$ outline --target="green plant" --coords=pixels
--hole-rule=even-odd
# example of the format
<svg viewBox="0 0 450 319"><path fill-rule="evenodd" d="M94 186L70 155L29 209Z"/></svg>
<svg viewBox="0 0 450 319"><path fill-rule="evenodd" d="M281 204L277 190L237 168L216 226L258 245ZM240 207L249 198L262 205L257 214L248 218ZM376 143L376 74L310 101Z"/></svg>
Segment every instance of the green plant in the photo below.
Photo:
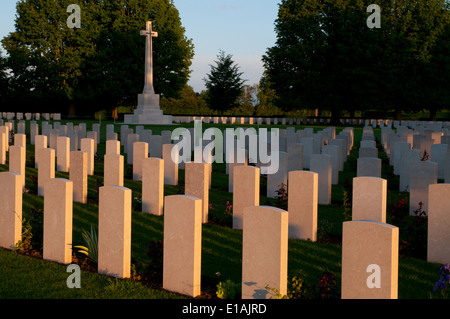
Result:
<svg viewBox="0 0 450 319"><path fill-rule="evenodd" d="M30 223L31 227L32 235L31 241L32 249L42 252L43 248L43 219L44 213L43 209L36 205L30 210L31 216Z"/></svg>
<svg viewBox="0 0 450 319"><path fill-rule="evenodd" d="M305 287L305 274L301 269L296 275L295 274L289 282L288 280L287 291L287 298L290 299L302 299L306 297L307 291Z"/></svg>
<svg viewBox="0 0 450 319"><path fill-rule="evenodd" d="M401 255L411 257L422 259L426 259L427 251L428 220L426 212L422 210L423 204L419 202L419 208L415 211L413 216L410 216L409 214L402 219L399 224L400 242L399 249Z"/></svg>
<svg viewBox="0 0 450 319"><path fill-rule="evenodd" d="M271 299L302 299L306 298L307 294L307 289L304 284L305 280L305 274L301 269L297 274L292 277L287 283L287 291L286 295L281 294L276 288L269 287L267 284L265 288L267 291L272 293Z"/></svg>
<svg viewBox="0 0 450 319"><path fill-rule="evenodd" d="M400 198L399 200L398 197L392 205L391 214L391 216L392 224L397 225L399 225L404 218L409 215L409 208L406 204L406 202L404 198Z"/></svg>
<svg viewBox="0 0 450 319"><path fill-rule="evenodd" d="M82 231L82 236L84 240L85 244L85 246L81 246L81 245L72 247L78 249L78 252L83 254L87 256L92 262L97 263L98 263L98 238L97 233L94 229L92 225L91 224L91 228L90 232L87 232L84 228Z"/></svg>
<svg viewBox="0 0 450 319"><path fill-rule="evenodd" d="M267 285L266 286L265 288L267 292L272 293L272 297L271 295L270 299L288 299L287 295L284 295L280 293L278 289L271 287Z"/></svg>
<svg viewBox="0 0 450 319"><path fill-rule="evenodd" d="M236 299L239 297L241 290L241 285L229 279L221 283L220 281L218 285L217 284L217 289L216 294L219 299Z"/></svg>
<svg viewBox="0 0 450 319"><path fill-rule="evenodd" d="M30 180L31 182L27 185L28 193L36 195L37 193L38 188L37 177L33 175L30 175Z"/></svg>
<svg viewBox="0 0 450 319"><path fill-rule="evenodd" d="M209 212L208 214L210 221L214 222L220 225L225 226L231 227L232 225L232 204L228 201L225 202L227 203L222 202L220 206L223 206L223 208L219 207L217 208L215 207L211 204L209 204Z"/></svg>
<svg viewBox="0 0 450 319"><path fill-rule="evenodd" d="M344 190L343 193L343 204L344 212L343 210L344 217L344 221L348 221L351 220L351 205L349 197L349 194L347 190Z"/></svg>
<svg viewBox="0 0 450 319"><path fill-rule="evenodd" d="M32 232L32 228L30 222L24 218L22 220L23 229L22 230L22 238L16 244L13 249L13 251L15 251L19 253L27 253L31 251L32 247L32 239L33 235Z"/></svg>
<svg viewBox="0 0 450 319"><path fill-rule="evenodd" d="M26 157L26 167L36 168L35 167L35 158L33 154L29 153L28 153Z"/></svg>
<svg viewBox="0 0 450 319"><path fill-rule="evenodd" d="M327 271L319 278L317 284L309 286L305 282L306 274L301 270L287 282L287 291L286 295L282 295L277 289L266 286L266 290L273 293L271 299L337 299L340 297L338 291L337 282L332 273Z"/></svg>

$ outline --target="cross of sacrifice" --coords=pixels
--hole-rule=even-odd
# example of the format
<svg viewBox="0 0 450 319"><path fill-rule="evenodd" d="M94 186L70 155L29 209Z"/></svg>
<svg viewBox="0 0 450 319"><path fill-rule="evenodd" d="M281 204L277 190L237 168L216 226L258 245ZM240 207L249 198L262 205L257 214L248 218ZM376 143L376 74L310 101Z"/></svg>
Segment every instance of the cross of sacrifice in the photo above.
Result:
<svg viewBox="0 0 450 319"><path fill-rule="evenodd" d="M146 30L139 31L141 36L146 36L145 60L145 84L143 93L145 94L147 93L154 94L153 79L153 58L152 37L158 37L158 33L153 31L152 30L152 22L147 20L146 25Z"/></svg>

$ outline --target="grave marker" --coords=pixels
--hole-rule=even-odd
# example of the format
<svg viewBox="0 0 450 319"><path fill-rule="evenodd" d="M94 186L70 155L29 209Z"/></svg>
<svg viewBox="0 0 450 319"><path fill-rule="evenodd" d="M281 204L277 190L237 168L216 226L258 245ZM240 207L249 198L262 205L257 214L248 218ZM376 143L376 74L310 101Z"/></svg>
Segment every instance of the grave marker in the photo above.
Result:
<svg viewBox="0 0 450 319"><path fill-rule="evenodd" d="M450 184L435 184L429 187L428 221L427 257L427 261L430 262L442 264L450 264Z"/></svg>
<svg viewBox="0 0 450 319"><path fill-rule="evenodd" d="M104 186L123 186L124 180L124 156L119 154L112 153L104 155Z"/></svg>
<svg viewBox="0 0 450 319"><path fill-rule="evenodd" d="M378 158L364 157L362 158L358 158L357 161L357 177L376 177L381 178L382 160Z"/></svg>
<svg viewBox="0 0 450 319"><path fill-rule="evenodd" d="M202 211L202 204L200 199L185 195L165 196L164 219L164 239L163 284L163 288L193 297L200 295L201 277Z"/></svg>
<svg viewBox="0 0 450 319"><path fill-rule="evenodd" d="M21 176L19 174L12 172L0 172L0 189L2 190L0 193L0 201L3 205L0 205L0 247L8 249L13 249L22 238L22 209L23 189Z"/></svg>
<svg viewBox="0 0 450 319"><path fill-rule="evenodd" d="M144 142L134 142L133 145L133 180L136 181L142 181L143 171L143 163L144 159L148 157L148 144Z"/></svg>
<svg viewBox="0 0 450 319"><path fill-rule="evenodd" d="M57 262L63 264L70 264L72 261L72 236L73 214L73 183L67 179L53 178L46 182L44 197L44 211L43 234L43 259Z"/></svg>
<svg viewBox="0 0 450 319"><path fill-rule="evenodd" d="M331 197L332 175L332 157L328 155L320 154L314 154L311 158L310 171L318 173L318 203L320 204L327 205L331 203Z"/></svg>
<svg viewBox="0 0 450 319"><path fill-rule="evenodd" d="M162 158L164 161L164 184L174 186L178 185L178 157L179 155L178 146L173 144L163 144L163 151Z"/></svg>
<svg viewBox="0 0 450 319"><path fill-rule="evenodd" d="M202 163L190 162L185 164L185 193L186 195L198 198L202 201L202 223L208 223L209 199L209 165L206 163Z"/></svg>
<svg viewBox="0 0 450 319"><path fill-rule="evenodd" d="M352 220L370 220L385 223L386 219L387 191L387 180L375 177L358 177L353 179L352 213Z"/></svg>
<svg viewBox="0 0 450 319"><path fill-rule="evenodd" d="M57 161L57 171L64 172L69 172L70 166L70 138L68 137L60 136L57 140L57 149L56 153Z"/></svg>
<svg viewBox="0 0 450 319"><path fill-rule="evenodd" d="M318 198L318 173L306 171L294 171L289 172L288 187L288 201L289 223L289 238L316 241L317 239Z"/></svg>
<svg viewBox="0 0 450 319"><path fill-rule="evenodd" d="M398 263L399 229L396 227L388 224L372 221L351 221L343 223L342 262L342 282L341 295L342 299L397 299L398 295Z"/></svg>
<svg viewBox="0 0 450 319"><path fill-rule="evenodd" d="M25 186L25 164L26 166L25 147L13 145L9 147L9 171L17 173L21 175L22 187L22 191Z"/></svg>
<svg viewBox="0 0 450 319"><path fill-rule="evenodd" d="M87 155L87 174L90 176L94 175L94 168L95 144L95 140L91 138L82 138L81 140L80 149L81 151L86 153Z"/></svg>
<svg viewBox="0 0 450 319"><path fill-rule="evenodd" d="M70 163L69 178L73 183L73 193L74 191L73 200L74 202L87 203L87 186L88 182L87 165L87 153L80 151L71 151L70 156Z"/></svg>
<svg viewBox="0 0 450 319"><path fill-rule="evenodd" d="M40 164L38 170L38 196L44 196L45 192L44 190L47 184L51 179L55 178L55 150L50 148L42 148L38 150L36 155L39 159Z"/></svg>
<svg viewBox="0 0 450 319"><path fill-rule="evenodd" d="M143 168L142 191L142 212L147 213L153 214L159 216L163 215L164 177L164 160L157 158L150 157L143 160Z"/></svg>
<svg viewBox="0 0 450 319"><path fill-rule="evenodd" d="M274 207L262 206L251 206L244 209L242 252L242 299L267 299L271 297L271 293L266 290L266 286L275 289L282 295L287 294L287 271L288 249L288 212Z"/></svg>
<svg viewBox="0 0 450 319"><path fill-rule="evenodd" d="M437 184L437 163L432 162L428 161L419 161L411 164L410 169L410 209L409 214L414 216L416 211L417 211L421 208L426 214L428 210L428 195L429 185L433 184ZM422 207L420 207L420 203L422 203Z"/></svg>
<svg viewBox="0 0 450 319"><path fill-rule="evenodd" d="M234 177L233 206L233 229L243 229L243 215L245 207L254 206L259 206L260 198L260 169L253 166L242 165L234 167L234 172L233 179Z"/></svg>
<svg viewBox="0 0 450 319"><path fill-rule="evenodd" d="M131 266L131 217L132 193L131 189L119 186L104 186L99 188L99 205L98 248L98 273L120 278L129 278Z"/></svg>

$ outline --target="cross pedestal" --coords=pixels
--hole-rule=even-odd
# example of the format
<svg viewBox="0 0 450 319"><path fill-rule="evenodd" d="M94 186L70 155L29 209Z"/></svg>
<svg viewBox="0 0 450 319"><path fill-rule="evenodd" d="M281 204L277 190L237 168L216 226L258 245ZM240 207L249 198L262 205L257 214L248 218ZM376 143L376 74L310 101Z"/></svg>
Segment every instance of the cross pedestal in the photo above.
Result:
<svg viewBox="0 0 450 319"><path fill-rule="evenodd" d="M125 124L172 124L172 116L164 115L160 107L160 101L159 94L155 94L153 83L153 55L152 38L158 36L157 32L152 31L152 22L147 21L146 26L146 30L140 31L141 35L146 37L145 64L145 83L143 93L138 95L138 106L134 113L125 115Z"/></svg>

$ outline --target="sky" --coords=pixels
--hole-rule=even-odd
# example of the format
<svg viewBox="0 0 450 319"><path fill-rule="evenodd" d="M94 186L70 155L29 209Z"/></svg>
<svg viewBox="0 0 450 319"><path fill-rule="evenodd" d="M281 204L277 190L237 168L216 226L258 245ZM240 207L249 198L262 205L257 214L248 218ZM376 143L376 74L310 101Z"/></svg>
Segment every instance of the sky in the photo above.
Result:
<svg viewBox="0 0 450 319"><path fill-rule="evenodd" d="M278 13L278 5L280 1L274 0L173 0L175 5L179 12L182 24L185 29L185 36L193 41L195 54L191 68L192 72L189 83L197 93L206 88L203 79L209 73L216 60L220 50L232 55L233 59L243 73L242 78L248 81L244 84L252 85L258 83L264 70L261 58L266 53L267 49L275 44L276 38L274 23ZM16 0L0 0L0 40L14 30L15 10Z"/></svg>

